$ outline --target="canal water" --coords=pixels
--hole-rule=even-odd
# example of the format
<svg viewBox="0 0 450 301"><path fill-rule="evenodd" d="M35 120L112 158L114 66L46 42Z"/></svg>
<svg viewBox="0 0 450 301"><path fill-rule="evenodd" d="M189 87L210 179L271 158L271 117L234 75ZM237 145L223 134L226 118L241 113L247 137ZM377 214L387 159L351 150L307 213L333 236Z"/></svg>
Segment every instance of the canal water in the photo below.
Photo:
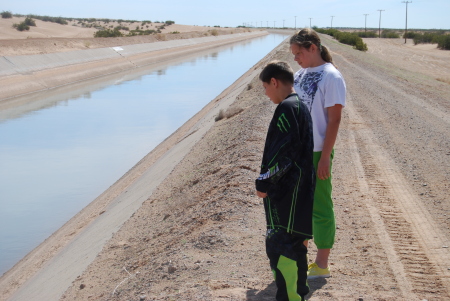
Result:
<svg viewBox="0 0 450 301"><path fill-rule="evenodd" d="M272 34L199 53L184 60L155 67L144 68L46 92L32 94L20 99L21 106L0 111L0 275L5 272L110 186L162 141L285 39L287 35Z"/></svg>

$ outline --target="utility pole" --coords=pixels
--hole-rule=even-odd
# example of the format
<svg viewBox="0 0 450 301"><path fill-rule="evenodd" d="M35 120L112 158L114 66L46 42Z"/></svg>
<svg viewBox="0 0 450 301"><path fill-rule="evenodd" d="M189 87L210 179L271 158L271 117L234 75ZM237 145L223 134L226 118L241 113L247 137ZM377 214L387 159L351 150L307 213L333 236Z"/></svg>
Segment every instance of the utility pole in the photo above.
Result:
<svg viewBox="0 0 450 301"><path fill-rule="evenodd" d="M365 16L365 31L366 33L366 29L367 17L369 14L364 14Z"/></svg>
<svg viewBox="0 0 450 301"><path fill-rule="evenodd" d="M267 21L267 28L269 28L268 22L270 21Z"/></svg>
<svg viewBox="0 0 450 301"><path fill-rule="evenodd" d="M295 31L296 29L296 17L298 16L294 16L295 20Z"/></svg>
<svg viewBox="0 0 450 301"><path fill-rule="evenodd" d="M310 29L311 27L311 22L312 18L308 18L310 19Z"/></svg>
<svg viewBox="0 0 450 301"><path fill-rule="evenodd" d="M331 30L333 28L332 24L333 22L333 18L336 16L331 16Z"/></svg>
<svg viewBox="0 0 450 301"><path fill-rule="evenodd" d="M405 45L407 41L407 17L408 13L407 15L408 9L408 3L412 3L412 1L402 1L402 3L406 3L406 18L405 33Z"/></svg>
<svg viewBox="0 0 450 301"><path fill-rule="evenodd" d="M381 38L381 12L386 10L377 10L380 12L379 23L379 38Z"/></svg>
<svg viewBox="0 0 450 301"><path fill-rule="evenodd" d="M285 20L283 20L283 29L285 26Z"/></svg>

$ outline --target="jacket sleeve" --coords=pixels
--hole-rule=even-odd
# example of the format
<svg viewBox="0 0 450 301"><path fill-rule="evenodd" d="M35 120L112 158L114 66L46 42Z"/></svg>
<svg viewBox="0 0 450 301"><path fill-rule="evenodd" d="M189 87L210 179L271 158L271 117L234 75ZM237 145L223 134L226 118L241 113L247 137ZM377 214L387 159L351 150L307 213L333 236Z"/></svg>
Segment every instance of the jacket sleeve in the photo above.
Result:
<svg viewBox="0 0 450 301"><path fill-rule="evenodd" d="M266 193L279 182L279 181L290 169L294 163L292 156L293 150L293 140L295 137L295 131L297 128L297 121L294 115L293 110L280 104L275 112L274 117L268 132L273 131L270 136L272 141L266 141L266 144L263 157L263 162L259 176L255 182L257 191Z"/></svg>

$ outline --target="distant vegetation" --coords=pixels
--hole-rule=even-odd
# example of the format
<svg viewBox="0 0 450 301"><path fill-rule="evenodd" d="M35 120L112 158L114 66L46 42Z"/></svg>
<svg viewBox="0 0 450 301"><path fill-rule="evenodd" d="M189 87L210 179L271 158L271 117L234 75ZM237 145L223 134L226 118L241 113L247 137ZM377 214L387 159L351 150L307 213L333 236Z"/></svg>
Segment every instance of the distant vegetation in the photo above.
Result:
<svg viewBox="0 0 450 301"><path fill-rule="evenodd" d="M117 29L106 29L104 30L100 30L94 33L94 37L96 38L101 37L121 37L124 35Z"/></svg>
<svg viewBox="0 0 450 301"><path fill-rule="evenodd" d="M29 30L30 28L30 26L36 26L36 24L34 20L32 18L28 17L27 17L24 21L18 24L13 24L13 27L17 29L18 31L22 31Z"/></svg>
<svg viewBox="0 0 450 301"><path fill-rule="evenodd" d="M396 31L390 30L389 30L386 29L381 32L381 37L384 38L400 38L400 36Z"/></svg>
<svg viewBox="0 0 450 301"><path fill-rule="evenodd" d="M407 37L405 38L413 39L415 45L420 44L437 44L439 49L448 50L450 50L450 34L446 33L445 31L425 32L413 32L409 31L406 35L404 33L403 38Z"/></svg>
<svg viewBox="0 0 450 301"><path fill-rule="evenodd" d="M361 31L357 31L353 33L357 34L359 37L364 38L376 38L378 37L378 33L374 31L367 31L363 32Z"/></svg>
<svg viewBox="0 0 450 301"><path fill-rule="evenodd" d="M1 12L2 19L3 18L12 18L13 15L12 14L10 11L5 11Z"/></svg>
<svg viewBox="0 0 450 301"><path fill-rule="evenodd" d="M103 36L108 35L115 36L118 34L114 32L116 28L112 30L105 25L111 22L124 23L132 24L137 23L141 23L141 28L137 28L131 32L127 26L121 26L120 30L130 31L130 35L158 33L161 31L159 30L176 23L172 20L168 20L164 22L157 21L153 23L164 23L158 27L158 30L143 30L145 25L147 29L152 23L152 21L148 20L141 21L133 20L116 19L102 18L77 18L57 17L43 16L31 14L29 15L14 14L9 11L3 11L1 14L3 18L22 17L28 17L32 19L40 20L46 22L51 22L66 25L70 22L77 22L73 25L89 28L96 28L101 32L96 35L99 36ZM20 27L25 27L26 24ZM36 26L34 25L27 25L30 26ZM23 29L28 31L29 29ZM20 25L19 23L17 27Z"/></svg>
<svg viewBox="0 0 450 301"><path fill-rule="evenodd" d="M31 28L23 22L22 22L18 24L13 24L13 27L17 29L19 31L27 31Z"/></svg>
<svg viewBox="0 0 450 301"><path fill-rule="evenodd" d="M162 25L155 27L157 29L148 29L150 26L146 24L153 24L152 21L145 20L147 21L141 21L139 25L134 28L136 29L131 30L126 26L121 25L117 26L112 30L110 29L100 28L94 35L94 37L112 37L129 36L146 35L157 34L161 33L161 29L165 29L165 26L169 26L176 23L170 20L163 22L159 22L157 21L153 23L163 23ZM136 23L139 21L128 21L120 19L116 21L120 24L123 23ZM128 34L124 35L121 31L128 31ZM83 26L89 26L88 24ZM175 31L174 33L179 33ZM145 25L145 30L144 28Z"/></svg>
<svg viewBox="0 0 450 301"><path fill-rule="evenodd" d="M367 51L368 49L367 44L363 42L362 38L355 33L346 32L342 32L336 29L325 29L314 27L315 31L320 33L327 34L334 37L337 40L342 43L350 45L354 48L361 51Z"/></svg>

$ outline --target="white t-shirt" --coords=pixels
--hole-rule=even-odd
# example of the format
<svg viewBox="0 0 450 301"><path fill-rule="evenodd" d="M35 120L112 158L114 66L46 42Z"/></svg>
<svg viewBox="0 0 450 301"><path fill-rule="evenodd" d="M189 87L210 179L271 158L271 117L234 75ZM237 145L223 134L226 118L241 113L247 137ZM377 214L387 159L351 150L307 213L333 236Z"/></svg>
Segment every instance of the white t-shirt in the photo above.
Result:
<svg viewBox="0 0 450 301"><path fill-rule="evenodd" d="M328 115L327 108L332 107L337 104L345 106L346 98L346 87L345 82L340 72L329 62L317 67L301 69L294 74L294 88L299 97L308 108L311 114L313 123L314 152L322 151L328 122Z"/></svg>

